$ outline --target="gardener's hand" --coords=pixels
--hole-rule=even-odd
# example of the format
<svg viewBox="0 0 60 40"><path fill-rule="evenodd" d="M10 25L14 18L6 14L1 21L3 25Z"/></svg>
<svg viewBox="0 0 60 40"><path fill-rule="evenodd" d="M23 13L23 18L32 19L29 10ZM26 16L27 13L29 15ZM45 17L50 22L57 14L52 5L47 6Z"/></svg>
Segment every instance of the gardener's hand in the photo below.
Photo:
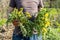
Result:
<svg viewBox="0 0 60 40"><path fill-rule="evenodd" d="M19 26L19 20L15 19L13 20L13 24L15 27Z"/></svg>
<svg viewBox="0 0 60 40"><path fill-rule="evenodd" d="M36 29L34 27L33 29L33 34L37 34L38 33Z"/></svg>

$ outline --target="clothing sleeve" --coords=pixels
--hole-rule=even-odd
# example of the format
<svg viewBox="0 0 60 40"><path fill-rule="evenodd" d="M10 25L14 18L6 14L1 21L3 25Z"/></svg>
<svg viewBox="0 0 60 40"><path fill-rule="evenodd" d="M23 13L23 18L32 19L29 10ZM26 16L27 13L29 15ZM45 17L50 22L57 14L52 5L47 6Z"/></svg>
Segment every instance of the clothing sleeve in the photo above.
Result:
<svg viewBox="0 0 60 40"><path fill-rule="evenodd" d="M43 0L39 0L39 3L38 8L44 7L43 2Z"/></svg>
<svg viewBox="0 0 60 40"><path fill-rule="evenodd" d="M15 0L10 0L10 2L9 6L15 8L16 7L16 3Z"/></svg>

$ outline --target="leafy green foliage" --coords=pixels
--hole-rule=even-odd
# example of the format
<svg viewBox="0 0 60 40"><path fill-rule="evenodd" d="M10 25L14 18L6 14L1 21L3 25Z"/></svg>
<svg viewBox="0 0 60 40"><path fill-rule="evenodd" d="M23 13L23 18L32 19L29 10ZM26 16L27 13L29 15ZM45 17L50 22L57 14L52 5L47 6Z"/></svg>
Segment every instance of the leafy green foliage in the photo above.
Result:
<svg viewBox="0 0 60 40"><path fill-rule="evenodd" d="M4 18L0 20L0 26L3 26L1 25L6 24L7 19Z"/></svg>
<svg viewBox="0 0 60 40"><path fill-rule="evenodd" d="M46 23L48 25L46 27L50 25L51 24L47 21L50 21L45 19L48 19L48 15L50 14L47 13L47 9L46 8L42 8L41 11L39 11L37 18L33 21L35 22L33 22L27 19L29 19L33 17L29 14L31 13L25 12L26 13L21 12L23 11L23 8L21 8L19 12L16 8L12 13L11 13L7 22L14 22L12 21L16 19L19 20L20 24L19 25L24 36L26 35L30 36L34 33L32 33L34 27L37 31L38 33L38 35L40 35L40 31L42 31L42 28L45 27ZM43 17L44 19L42 19Z"/></svg>
<svg viewBox="0 0 60 40"><path fill-rule="evenodd" d="M50 25L47 29L47 33L43 35L43 40L60 40L60 21L59 23L60 19L59 21L60 17L59 19L60 12L59 9L53 8L48 8L48 13L50 14L49 18L51 23L50 24Z"/></svg>

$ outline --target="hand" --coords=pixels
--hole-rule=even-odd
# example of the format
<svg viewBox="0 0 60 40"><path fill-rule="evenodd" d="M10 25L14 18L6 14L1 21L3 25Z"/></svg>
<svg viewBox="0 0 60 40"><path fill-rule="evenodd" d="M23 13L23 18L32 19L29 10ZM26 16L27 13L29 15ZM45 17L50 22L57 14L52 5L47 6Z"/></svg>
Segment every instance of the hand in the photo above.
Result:
<svg viewBox="0 0 60 40"><path fill-rule="evenodd" d="M33 34L37 34L38 33L36 29L34 27L33 29Z"/></svg>
<svg viewBox="0 0 60 40"><path fill-rule="evenodd" d="M19 25L19 20L15 19L14 21L13 19L13 24L15 27Z"/></svg>

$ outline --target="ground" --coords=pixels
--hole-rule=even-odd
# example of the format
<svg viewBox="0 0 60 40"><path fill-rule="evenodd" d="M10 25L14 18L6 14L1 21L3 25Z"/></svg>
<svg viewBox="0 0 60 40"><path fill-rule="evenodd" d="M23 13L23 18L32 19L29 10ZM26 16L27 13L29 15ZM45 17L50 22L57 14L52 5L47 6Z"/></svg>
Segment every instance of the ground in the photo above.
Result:
<svg viewBox="0 0 60 40"><path fill-rule="evenodd" d="M0 31L0 40L12 40L12 36L14 27L13 25L9 25L8 27L4 26L2 28ZM2 31L2 29L3 29L3 30ZM4 32L4 30L5 30L5 31Z"/></svg>

